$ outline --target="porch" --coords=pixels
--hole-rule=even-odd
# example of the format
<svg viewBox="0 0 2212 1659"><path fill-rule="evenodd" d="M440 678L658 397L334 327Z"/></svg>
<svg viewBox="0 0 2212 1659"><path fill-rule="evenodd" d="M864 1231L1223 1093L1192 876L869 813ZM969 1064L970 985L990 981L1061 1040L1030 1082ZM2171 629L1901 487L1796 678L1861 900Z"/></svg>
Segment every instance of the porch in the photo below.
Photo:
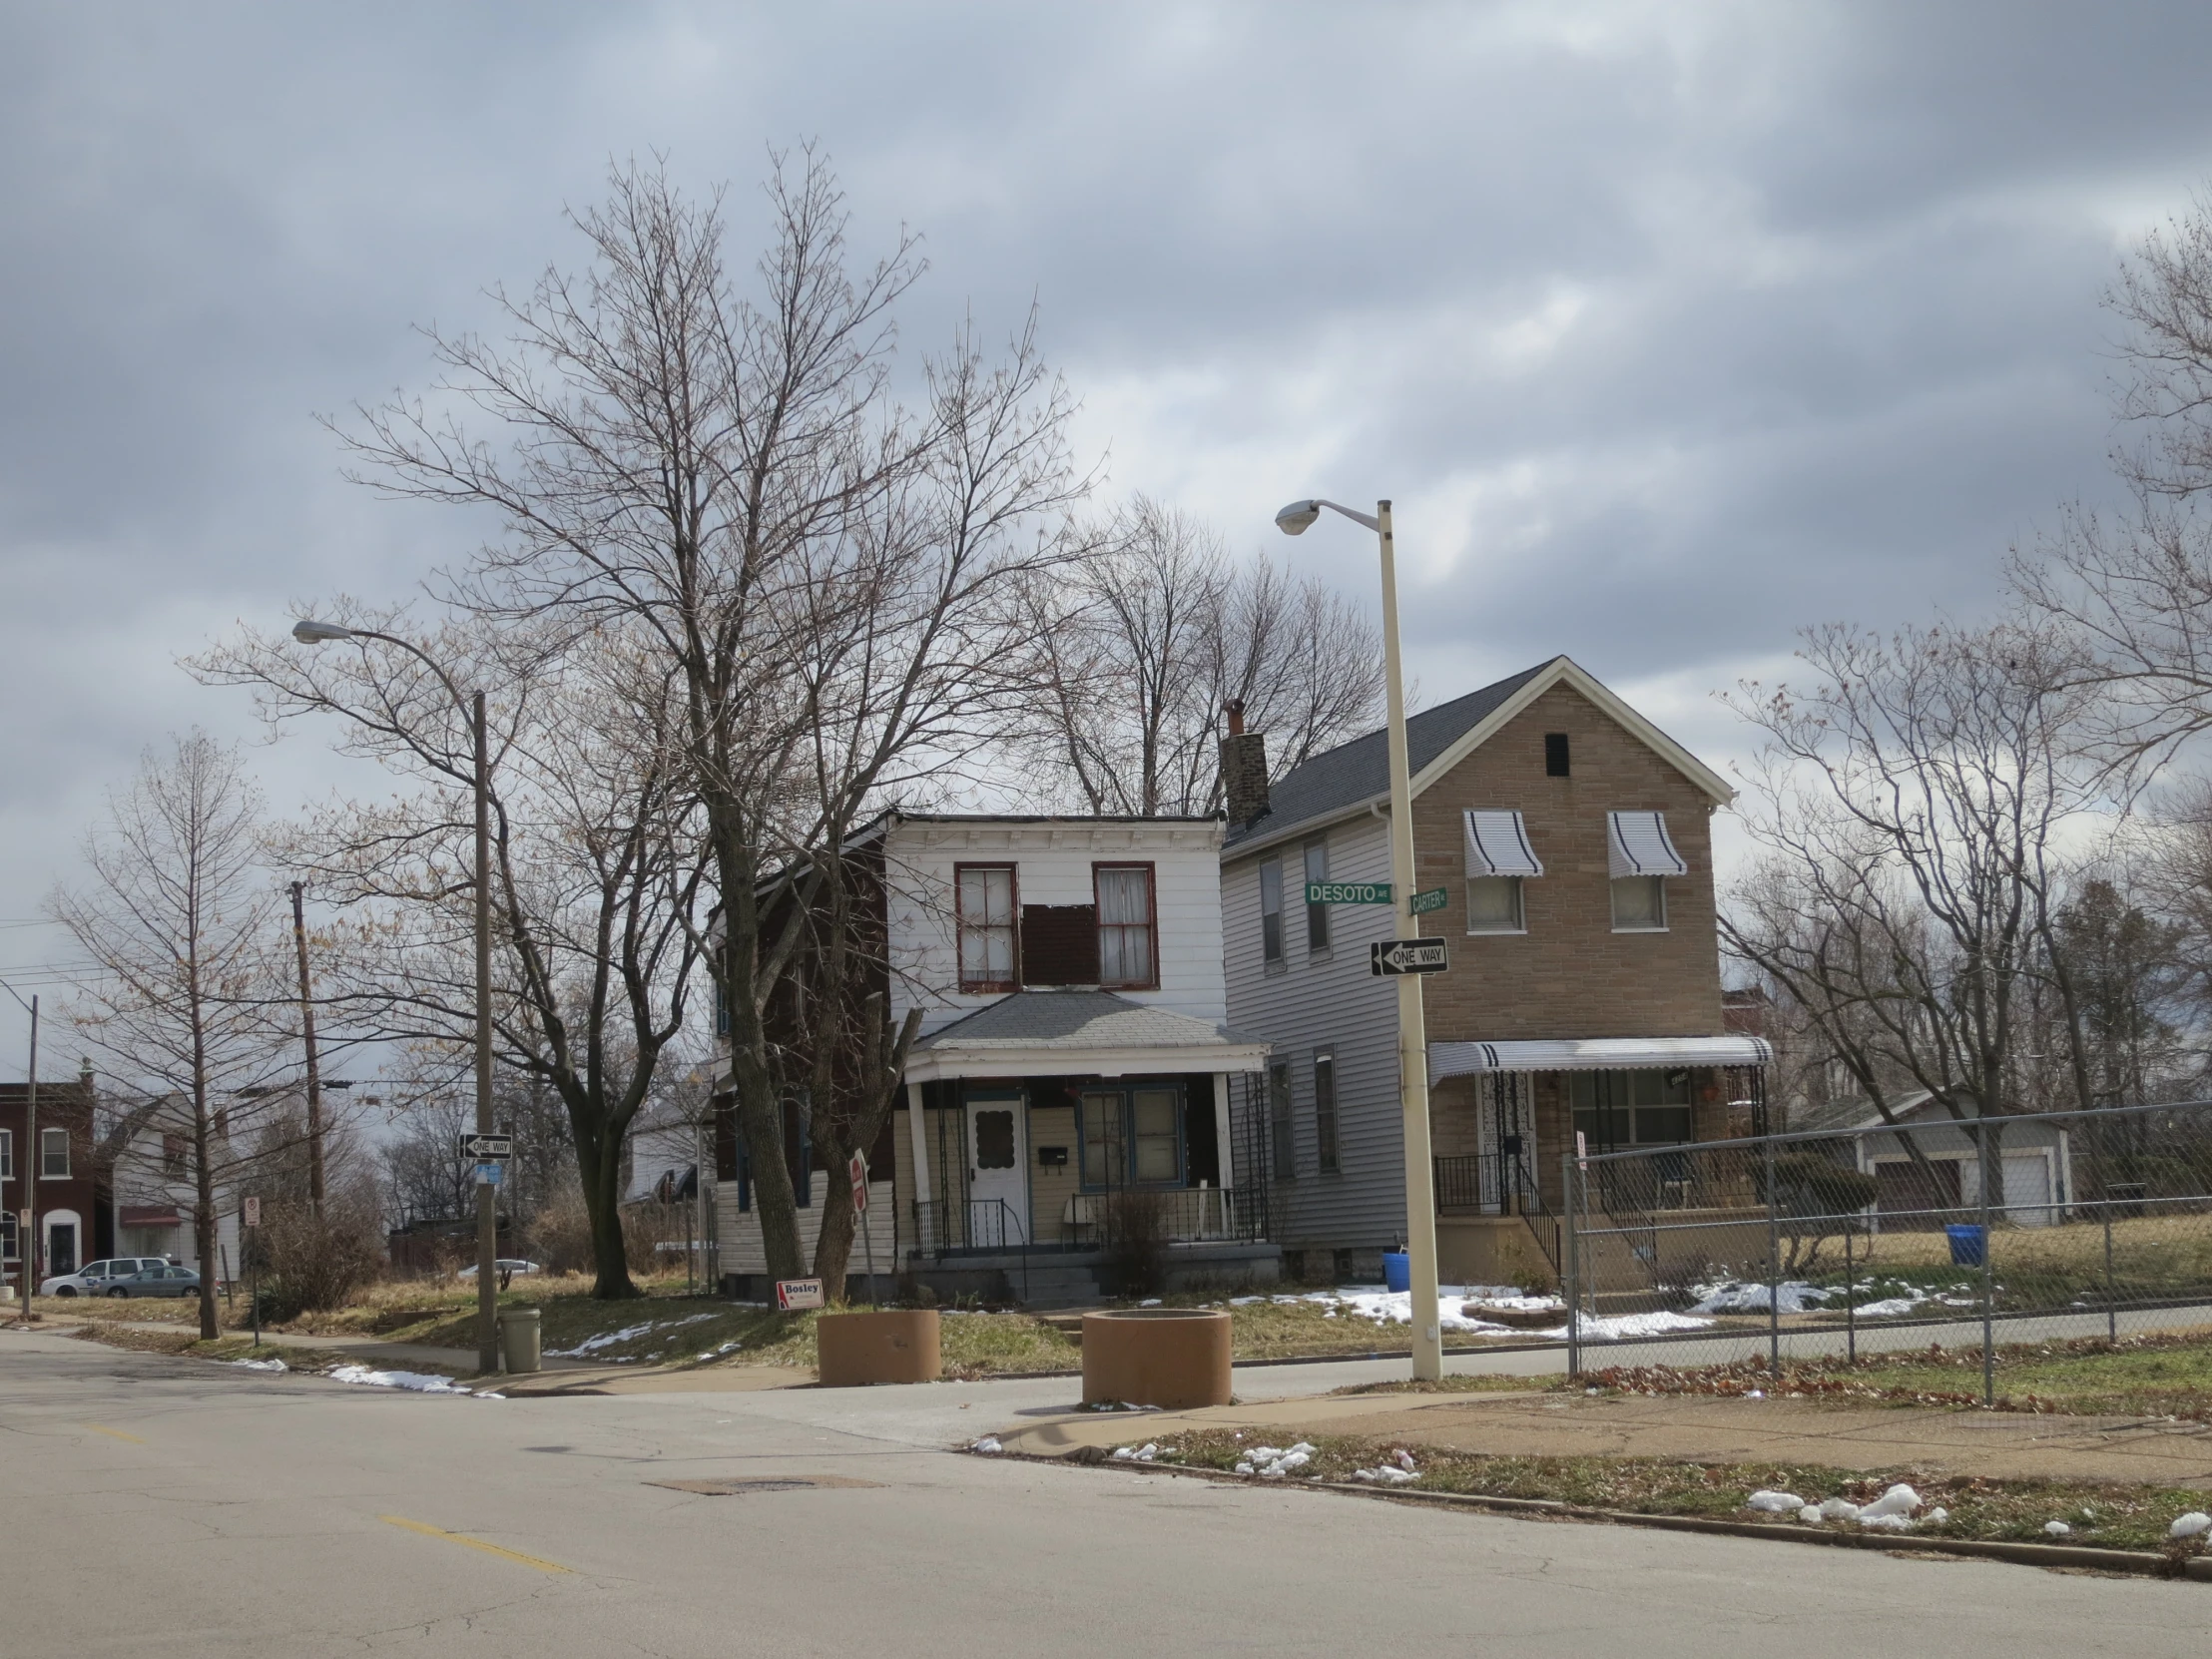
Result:
<svg viewBox="0 0 2212 1659"><path fill-rule="evenodd" d="M919 1041L908 1058L896 1203L901 1269L945 1296L971 1295L1041 1307L1077 1305L1124 1291L1133 1274L1175 1291L1272 1282L1280 1275L1280 1250L1270 1242L1261 1162L1232 1121L1229 1077L1262 1069L1269 1047L1202 1020L1102 990L1017 991Z"/></svg>
<svg viewBox="0 0 2212 1659"><path fill-rule="evenodd" d="M1663 1149L1765 1132L1766 1041L1747 1035L1430 1043L1432 1178L1438 1217L1440 1274L1464 1283L1500 1283L1560 1272L1564 1161L1580 1147L1591 1153L1650 1146L1658 1155L1634 1164L1635 1192L1612 1190L1629 1172L1600 1165L1590 1196L1595 1208L1641 1211L1730 1210L1753 1195L1714 1190L1711 1168L1685 1154L1672 1158Z"/></svg>

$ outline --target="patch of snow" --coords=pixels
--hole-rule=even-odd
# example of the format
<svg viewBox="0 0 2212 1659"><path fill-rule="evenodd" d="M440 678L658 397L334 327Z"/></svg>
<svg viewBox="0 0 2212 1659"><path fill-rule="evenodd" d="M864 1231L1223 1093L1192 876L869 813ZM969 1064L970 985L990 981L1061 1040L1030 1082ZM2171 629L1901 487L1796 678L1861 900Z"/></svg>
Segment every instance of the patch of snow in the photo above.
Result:
<svg viewBox="0 0 2212 1659"><path fill-rule="evenodd" d="M1235 1465L1235 1473L1250 1475L1255 1472L1254 1465L1249 1461L1241 1461Z"/></svg>
<svg viewBox="0 0 2212 1659"><path fill-rule="evenodd" d="M1939 1524L1945 1522L1950 1518L1946 1507L1937 1506L1930 1511L1923 1519L1932 1524Z"/></svg>
<svg viewBox="0 0 2212 1659"><path fill-rule="evenodd" d="M1803 1498L1795 1494L1774 1490L1762 1489L1753 1492L1747 1499L1745 1507L1763 1512L1784 1513L1800 1510L1807 1507Z"/></svg>
<svg viewBox="0 0 2212 1659"><path fill-rule="evenodd" d="M1139 1304L1139 1308L1147 1308L1158 1307L1162 1305L1162 1299L1156 1298L1142 1300Z"/></svg>
<svg viewBox="0 0 2212 1659"><path fill-rule="evenodd" d="M447 1377L399 1371L380 1371L358 1364L341 1365L327 1374L331 1381L349 1384L395 1388L415 1391L467 1394L471 1391Z"/></svg>
<svg viewBox="0 0 2212 1659"><path fill-rule="evenodd" d="M1900 1514L1867 1515L1863 1513L1859 1522L1863 1527L1881 1530L1902 1532L1915 1529L1917 1523L1912 1517Z"/></svg>
<svg viewBox="0 0 2212 1659"><path fill-rule="evenodd" d="M283 1374L288 1372L288 1366L279 1359L258 1360L243 1359L224 1363L239 1369L275 1374Z"/></svg>
<svg viewBox="0 0 2212 1659"><path fill-rule="evenodd" d="M1763 1389L1752 1389L1747 1391L1745 1397L1753 1399L1762 1399L1766 1397L1765 1393Z"/></svg>
<svg viewBox="0 0 2212 1659"><path fill-rule="evenodd" d="M651 1321L587 1338L569 1349L545 1349L546 1356L561 1358L585 1358L600 1350L632 1342L660 1331L670 1331L680 1327L717 1317L709 1312L670 1321Z"/></svg>
<svg viewBox="0 0 2212 1659"><path fill-rule="evenodd" d="M1709 1329L1715 1321L1668 1312L1655 1312L1612 1316L1584 1316L1579 1323L1580 1336L1587 1341L1606 1341ZM1568 1337L1568 1327L1562 1326L1534 1334L1545 1338L1563 1340Z"/></svg>
<svg viewBox="0 0 2212 1659"><path fill-rule="evenodd" d="M1858 1517L1863 1524L1873 1520L1909 1516L1922 1506L1922 1499L1916 1490L1908 1484L1898 1483L1891 1486L1877 1499L1861 1507Z"/></svg>
<svg viewBox="0 0 2212 1659"><path fill-rule="evenodd" d="M2071 1535L2072 1528L2068 1523L2062 1520L2054 1519L2045 1523L2042 1529L2045 1534L2052 1537L2065 1537Z"/></svg>
<svg viewBox="0 0 2212 1659"><path fill-rule="evenodd" d="M1893 1298L1857 1306L1855 1312L1858 1317L1879 1319L1900 1318L1910 1315L1922 1304L1928 1300L1924 1295Z"/></svg>
<svg viewBox="0 0 2212 1659"><path fill-rule="evenodd" d="M1823 1520L1839 1519L1848 1520L1856 1519L1860 1512L1860 1506L1848 1499L1838 1496L1823 1501L1819 1506L1819 1513Z"/></svg>
<svg viewBox="0 0 2212 1659"><path fill-rule="evenodd" d="M1253 1296L1236 1297L1229 1299L1228 1306L1237 1307L1256 1305L1271 1300L1265 1296L1251 1295Z"/></svg>
<svg viewBox="0 0 2212 1659"><path fill-rule="evenodd" d="M1701 1298L1690 1311L1701 1314L1746 1314L1768 1312L1771 1301L1784 1314L1798 1314L1822 1307L1835 1292L1803 1282L1784 1282L1771 1288L1764 1283L1725 1281L1714 1285L1697 1287Z"/></svg>
<svg viewBox="0 0 2212 1659"><path fill-rule="evenodd" d="M1809 1504L1800 1508L1798 1512L1798 1518L1808 1524L1824 1524L1826 1518L1819 1507Z"/></svg>
<svg viewBox="0 0 2212 1659"><path fill-rule="evenodd" d="M971 1449L976 1452L986 1454L997 1454L1003 1451L1002 1443L994 1436L986 1435L973 1442Z"/></svg>
<svg viewBox="0 0 2212 1659"><path fill-rule="evenodd" d="M2179 1539L2197 1536L2212 1528L2212 1516L2202 1511L2189 1511L2176 1518L2170 1525L2169 1538Z"/></svg>

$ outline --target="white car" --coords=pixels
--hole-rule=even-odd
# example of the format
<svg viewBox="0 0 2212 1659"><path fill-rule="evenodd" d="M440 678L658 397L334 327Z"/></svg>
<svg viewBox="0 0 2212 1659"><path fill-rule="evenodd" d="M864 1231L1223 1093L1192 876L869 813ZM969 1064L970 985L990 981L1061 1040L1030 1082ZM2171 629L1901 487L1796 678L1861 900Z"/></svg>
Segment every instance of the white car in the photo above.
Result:
<svg viewBox="0 0 2212 1659"><path fill-rule="evenodd" d="M513 1276L532 1274L540 1271L538 1265L530 1261L517 1259L495 1259L495 1270L503 1281ZM474 1279L478 1271L476 1265L471 1264L458 1270L457 1277L464 1280Z"/></svg>
<svg viewBox="0 0 2212 1659"><path fill-rule="evenodd" d="M75 1273L50 1277L40 1283L38 1294L43 1297L97 1296L109 1294L116 1282L149 1270L163 1269L169 1265L165 1258L110 1258L90 1263Z"/></svg>

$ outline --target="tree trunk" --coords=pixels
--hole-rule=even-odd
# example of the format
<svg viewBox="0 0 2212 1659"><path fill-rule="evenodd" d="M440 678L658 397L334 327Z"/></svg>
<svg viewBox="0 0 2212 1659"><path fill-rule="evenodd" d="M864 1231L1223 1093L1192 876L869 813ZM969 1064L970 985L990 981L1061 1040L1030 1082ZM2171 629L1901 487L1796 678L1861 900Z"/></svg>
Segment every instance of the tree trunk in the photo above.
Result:
<svg viewBox="0 0 2212 1659"><path fill-rule="evenodd" d="M591 1234L595 1279L593 1297L599 1300L629 1300L640 1295L629 1274L621 1209L621 1162L618 1139L602 1121L597 1134L576 1136L579 1178Z"/></svg>
<svg viewBox="0 0 2212 1659"><path fill-rule="evenodd" d="M218 1224L213 1177L208 1116L204 1100L196 1105L195 1141L196 1191L195 1235L200 1267L199 1322L201 1341L215 1341L220 1335L216 1296L216 1277L220 1271L218 1253ZM242 1270L245 1242L242 1237Z"/></svg>

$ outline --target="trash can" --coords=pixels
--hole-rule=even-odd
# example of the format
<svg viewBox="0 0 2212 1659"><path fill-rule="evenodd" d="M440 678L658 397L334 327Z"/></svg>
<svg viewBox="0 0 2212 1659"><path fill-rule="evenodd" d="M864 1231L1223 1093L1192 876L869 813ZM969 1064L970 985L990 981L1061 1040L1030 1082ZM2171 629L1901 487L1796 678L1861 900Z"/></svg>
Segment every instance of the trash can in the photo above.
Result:
<svg viewBox="0 0 2212 1659"><path fill-rule="evenodd" d="M1986 1255L1986 1233L1983 1227L1972 1224L1946 1225L1944 1230L1948 1241L1951 1262L1954 1266L1978 1268L1984 1266Z"/></svg>
<svg viewBox="0 0 2212 1659"><path fill-rule="evenodd" d="M1389 1292L1410 1292L1409 1252L1384 1252L1382 1257L1385 1289Z"/></svg>
<svg viewBox="0 0 2212 1659"><path fill-rule="evenodd" d="M541 1370L541 1310L534 1308L505 1308L499 1314L504 1370L510 1374L536 1373Z"/></svg>

